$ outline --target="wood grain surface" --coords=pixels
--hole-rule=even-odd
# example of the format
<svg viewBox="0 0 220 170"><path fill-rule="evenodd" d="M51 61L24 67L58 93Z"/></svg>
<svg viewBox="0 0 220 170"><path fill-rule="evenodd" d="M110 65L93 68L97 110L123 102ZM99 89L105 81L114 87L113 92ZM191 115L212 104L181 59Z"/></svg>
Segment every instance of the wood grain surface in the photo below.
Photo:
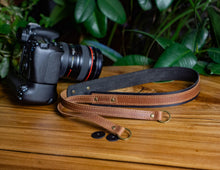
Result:
<svg viewBox="0 0 220 170"><path fill-rule="evenodd" d="M20 105L14 100L6 83L1 80L0 89L0 169L103 169L181 169L185 168L206 169L220 169L220 77L216 76L201 76L201 91L199 96L194 100L188 103L173 107L159 108L171 112L173 118L168 123L162 124L158 122L125 119L109 118L108 119L132 130L133 135L129 140L125 141L120 140L115 142L109 142L105 138L99 139L93 139L90 135L94 132L102 129L94 125L77 119L69 120L60 116L56 109L56 103L45 106L40 106ZM162 83L151 83L119 90L120 91L145 92L161 92L177 90L188 86L189 83L177 81ZM112 67L104 67L102 72L101 77L105 77L145 69L141 66ZM57 91L60 93L72 83L62 81L58 83ZM158 110L158 108L147 108L143 110Z"/></svg>

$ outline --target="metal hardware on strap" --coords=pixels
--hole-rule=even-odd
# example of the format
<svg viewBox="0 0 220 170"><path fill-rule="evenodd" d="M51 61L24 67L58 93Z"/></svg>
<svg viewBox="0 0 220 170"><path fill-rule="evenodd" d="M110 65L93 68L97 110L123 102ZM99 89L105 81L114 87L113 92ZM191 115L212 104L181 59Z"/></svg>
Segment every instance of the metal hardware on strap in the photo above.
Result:
<svg viewBox="0 0 220 170"><path fill-rule="evenodd" d="M132 135L132 133L130 129L126 128L125 129L128 135L126 138L120 137L122 136L117 135L119 139L124 140L125 140L129 139Z"/></svg>
<svg viewBox="0 0 220 170"><path fill-rule="evenodd" d="M169 118L168 116L167 120L162 121L164 120L158 120L158 122L162 123L166 123L170 121L171 117L171 116L170 112L167 111L163 111L163 112L168 114Z"/></svg>

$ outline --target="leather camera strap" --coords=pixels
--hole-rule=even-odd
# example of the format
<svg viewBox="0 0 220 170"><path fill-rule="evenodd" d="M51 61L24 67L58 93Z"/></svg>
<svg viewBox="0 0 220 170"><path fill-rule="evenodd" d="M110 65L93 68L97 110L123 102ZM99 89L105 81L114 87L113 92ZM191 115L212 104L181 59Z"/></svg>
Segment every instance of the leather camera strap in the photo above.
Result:
<svg viewBox="0 0 220 170"><path fill-rule="evenodd" d="M58 109L61 114L70 118L79 118L96 124L104 128L110 132L117 135L121 139L128 139L122 137L123 132L127 132L129 138L131 135L131 131L106 119L105 117L114 117L134 119L155 120L162 122L163 114L168 113L170 120L170 114L166 111L149 111L126 108L120 108L123 107L163 107L177 105L191 101L198 95L200 90L199 85L199 74L192 69L179 67L174 67L170 68L158 68L148 69L130 73L114 76L97 79L76 84L69 86L68 89L61 93L61 101L58 105ZM161 93L136 93L114 92L108 92L112 90L159 81L169 81L172 80L191 81L193 84L186 88L181 90Z"/></svg>

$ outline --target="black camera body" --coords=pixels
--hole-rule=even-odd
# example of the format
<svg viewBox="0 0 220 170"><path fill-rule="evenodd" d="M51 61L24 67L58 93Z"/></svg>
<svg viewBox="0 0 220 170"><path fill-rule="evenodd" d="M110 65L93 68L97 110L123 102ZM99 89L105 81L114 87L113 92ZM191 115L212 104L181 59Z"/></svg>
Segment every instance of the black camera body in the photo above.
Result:
<svg viewBox="0 0 220 170"><path fill-rule="evenodd" d="M93 79L98 78L101 72L103 59L102 53L99 49L92 47L80 45L73 45L62 42L58 43L53 40L58 38L59 34L51 30L43 28L36 24L30 23L25 29L18 29L17 36L24 44L18 72L13 72L9 73L9 79L13 87L17 100L23 103L34 104L49 104L54 102L57 98L57 94L56 90L58 81L60 77L72 79L79 82Z"/></svg>

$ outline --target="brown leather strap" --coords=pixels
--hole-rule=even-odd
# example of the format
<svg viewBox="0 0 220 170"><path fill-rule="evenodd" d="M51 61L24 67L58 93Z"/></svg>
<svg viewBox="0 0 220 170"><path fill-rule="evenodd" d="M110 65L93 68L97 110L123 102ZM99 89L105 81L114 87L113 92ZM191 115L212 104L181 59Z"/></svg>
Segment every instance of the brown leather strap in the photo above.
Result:
<svg viewBox="0 0 220 170"><path fill-rule="evenodd" d="M66 94L66 90L61 93L61 101L58 105L58 109L60 113L68 117L71 117L80 118L84 120L92 122L106 129L110 132L119 136L123 135L122 134L125 130L125 128L115 124L108 120L102 117L102 116L107 117L114 117L123 118L133 119L154 120L162 120L162 111L145 111L141 110L129 109L114 107L109 107L99 106L89 105L87 104L92 104L94 101L97 105L98 103L96 97L87 95L73 96L67 97Z"/></svg>
<svg viewBox="0 0 220 170"><path fill-rule="evenodd" d="M200 90L199 83L199 81L194 87L188 90L178 93L167 94L161 95L156 94L154 95L137 95L115 94L103 94L95 93L91 94L90 99L92 104L110 105L115 106L129 106L144 107L151 106L149 107L158 106L166 106L173 105L181 103L184 103L193 99L198 95Z"/></svg>
<svg viewBox="0 0 220 170"><path fill-rule="evenodd" d="M99 93L95 92L89 95L76 95L67 97L67 92L66 90L61 93L61 101L58 105L58 109L60 113L68 117L73 118L79 118L88 121L92 122L108 130L108 131L121 137L124 132L131 133L128 129L114 123L102 117L115 117L133 119L151 120L155 120L162 121L164 111L148 111L115 107L108 107L111 106L123 106L144 107L167 106L184 103L189 101L193 99L198 95L200 90L199 85L199 76L193 69L192 73L194 73L193 78L190 78L191 70L186 69L188 75L182 78L185 80L188 78L195 83L193 85L185 89L176 92L147 94L144 95L140 94L113 93ZM182 74L185 68L180 68ZM101 82L103 80L96 80Z"/></svg>

